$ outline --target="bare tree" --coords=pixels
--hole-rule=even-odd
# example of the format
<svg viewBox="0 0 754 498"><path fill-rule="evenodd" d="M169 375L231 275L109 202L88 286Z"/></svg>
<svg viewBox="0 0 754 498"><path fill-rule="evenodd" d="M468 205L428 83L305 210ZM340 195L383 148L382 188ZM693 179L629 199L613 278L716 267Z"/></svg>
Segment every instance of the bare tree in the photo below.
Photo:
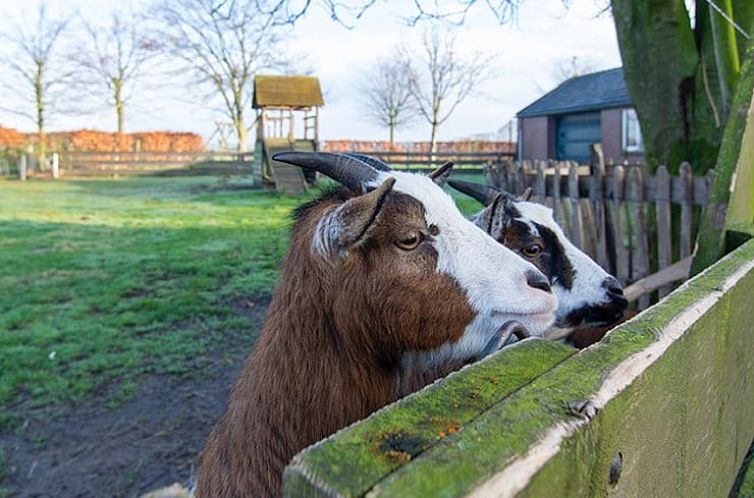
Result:
<svg viewBox="0 0 754 498"><path fill-rule="evenodd" d="M595 65L588 59L580 58L577 56L573 56L569 59L565 60L561 60L556 63L552 73L553 78L557 84L563 83L569 79L585 75L595 71Z"/></svg>
<svg viewBox="0 0 754 498"><path fill-rule="evenodd" d="M403 61L409 81L409 90L420 114L431 125L430 152L434 155L437 145L437 133L439 128L457 108L489 74L494 55L484 54L477 52L467 59L463 59L455 50L455 37L442 34L434 27L424 32L423 43L423 53L421 57L414 57L406 47L402 47Z"/></svg>
<svg viewBox="0 0 754 498"><path fill-rule="evenodd" d="M417 110L409 88L409 79L406 73L404 64L396 58L377 60L371 69L366 74L359 88L361 105L367 116L376 125L387 127L389 131L389 142L392 147L394 143L395 131L409 123L417 117Z"/></svg>
<svg viewBox="0 0 754 498"><path fill-rule="evenodd" d="M88 96L93 96L114 110L117 121L117 131L120 136L124 133L124 110L134 93L138 81L144 72L146 63L156 55L156 45L145 38L138 29L138 19L127 19L122 13L113 12L109 26L103 27L94 25L84 20L83 24L90 42L77 47L76 51L67 56L76 70L77 90Z"/></svg>
<svg viewBox="0 0 754 498"><path fill-rule="evenodd" d="M159 24L155 32L154 42L160 44L166 54L182 61L186 67L192 70L199 85L209 90L209 95L219 97L222 109L230 119L235 129L241 151L246 151L248 139L246 113L250 106L252 91L253 75L259 70L272 69L281 61L279 29L275 27L277 12L264 10L261 0L160 0L152 11Z"/></svg>
<svg viewBox="0 0 754 498"><path fill-rule="evenodd" d="M2 87L2 96L0 102L0 109L25 117L34 122L37 130L38 147L37 151L40 165L46 151L46 126L49 113L60 105L59 99L64 87L68 74L59 63L58 50L62 36L69 23L69 19L51 19L48 13L44 2L40 2L36 12L36 18L33 26L25 25L19 21L10 25L7 32L0 34L0 39L7 44L8 50L1 62L5 76L0 83Z"/></svg>

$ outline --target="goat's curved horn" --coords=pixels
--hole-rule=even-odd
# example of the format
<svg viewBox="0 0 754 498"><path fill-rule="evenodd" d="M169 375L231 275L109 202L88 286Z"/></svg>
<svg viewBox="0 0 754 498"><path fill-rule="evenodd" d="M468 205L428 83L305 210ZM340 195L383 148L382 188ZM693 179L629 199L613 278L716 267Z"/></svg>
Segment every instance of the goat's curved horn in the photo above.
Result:
<svg viewBox="0 0 754 498"><path fill-rule="evenodd" d="M428 175L432 181L441 186L444 186L450 175L452 171L454 164L452 161L448 161L433 171Z"/></svg>
<svg viewBox="0 0 754 498"><path fill-rule="evenodd" d="M486 206L487 206L494 202L497 196L502 195L500 194L506 195L506 193L496 188L475 183L457 180L449 180L448 184L455 189L473 198Z"/></svg>
<svg viewBox="0 0 754 498"><path fill-rule="evenodd" d="M376 158L362 154L350 152L342 154L356 159L357 159L363 162L377 170L387 172L392 171L391 167L386 163Z"/></svg>
<svg viewBox="0 0 754 498"><path fill-rule="evenodd" d="M273 160L291 164L305 169L318 171L322 173L352 190L362 190L364 185L378 177L378 171L369 165L355 158L342 154L319 152L286 151L277 153L272 156Z"/></svg>

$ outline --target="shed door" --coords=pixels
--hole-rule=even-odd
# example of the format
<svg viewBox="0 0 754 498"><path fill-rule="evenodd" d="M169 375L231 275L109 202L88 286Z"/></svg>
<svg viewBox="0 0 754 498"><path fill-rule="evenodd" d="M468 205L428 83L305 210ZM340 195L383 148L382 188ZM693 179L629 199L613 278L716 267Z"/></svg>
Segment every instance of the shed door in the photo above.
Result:
<svg viewBox="0 0 754 498"><path fill-rule="evenodd" d="M556 156L558 160L572 160L577 161L581 164L587 164L591 161L590 144L601 142L601 125L600 112L594 113L585 113L561 116L557 119L556 128Z"/></svg>

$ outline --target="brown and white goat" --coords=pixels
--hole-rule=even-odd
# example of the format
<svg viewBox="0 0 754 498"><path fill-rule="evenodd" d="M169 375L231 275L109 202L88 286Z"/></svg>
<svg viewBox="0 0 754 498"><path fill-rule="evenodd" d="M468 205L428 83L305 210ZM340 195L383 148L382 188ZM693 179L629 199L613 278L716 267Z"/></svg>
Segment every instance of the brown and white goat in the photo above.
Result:
<svg viewBox="0 0 754 498"><path fill-rule="evenodd" d="M480 353L505 323L521 319L543 327L552 323L557 303L543 275L535 267L501 246L460 214L450 197L429 178L408 173L379 171L360 161L338 154L288 152L276 155L274 159L324 173L344 185L297 209L289 249L262 331L234 387L226 411L211 434L202 455L196 493L197 498L226 498L280 496L282 470L296 452L395 400L399 365L405 352L442 349L449 358L466 358Z"/></svg>
<svg viewBox="0 0 754 498"><path fill-rule="evenodd" d="M621 284L570 241L553 217L552 210L541 204L528 201L531 189L520 199L492 187L456 180L449 180L449 185L483 203L486 207L473 217L472 221L498 241L535 265L547 277L559 301L555 326L545 333L546 338L555 339L567 337L578 326L582 331L594 327L604 327L615 323L622 317L627 304Z"/></svg>

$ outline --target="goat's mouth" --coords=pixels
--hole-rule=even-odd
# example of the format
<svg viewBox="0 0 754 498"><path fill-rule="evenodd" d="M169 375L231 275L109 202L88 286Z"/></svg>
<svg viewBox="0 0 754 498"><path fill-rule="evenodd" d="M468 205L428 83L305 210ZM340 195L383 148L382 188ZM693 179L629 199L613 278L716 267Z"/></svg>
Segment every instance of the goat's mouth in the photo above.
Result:
<svg viewBox="0 0 754 498"><path fill-rule="evenodd" d="M597 327L610 325L621 319L628 303L624 300L621 302L612 301L604 304L589 306L585 306L572 311L566 315L557 319L555 326L561 328L568 328L580 326L592 326Z"/></svg>

